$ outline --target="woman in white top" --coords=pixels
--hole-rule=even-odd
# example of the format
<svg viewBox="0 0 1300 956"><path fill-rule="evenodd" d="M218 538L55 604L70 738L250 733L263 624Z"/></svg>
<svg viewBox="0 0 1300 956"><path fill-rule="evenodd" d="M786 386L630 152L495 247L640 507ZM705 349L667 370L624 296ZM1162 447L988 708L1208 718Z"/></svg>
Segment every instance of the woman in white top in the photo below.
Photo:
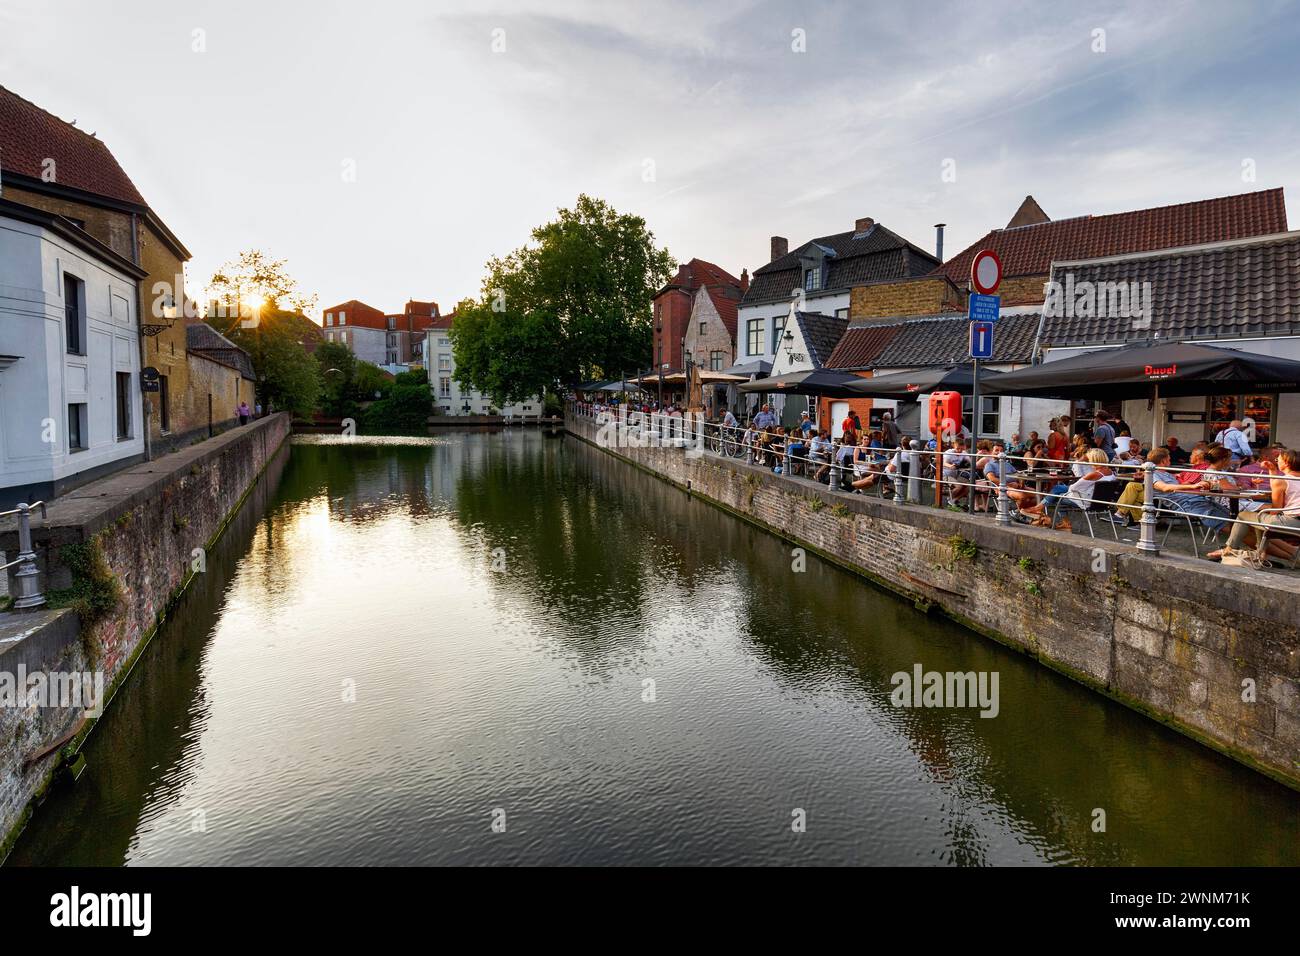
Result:
<svg viewBox="0 0 1300 956"><path fill-rule="evenodd" d="M1082 466L1087 469L1069 488L1064 497L1068 502L1085 511L1091 504L1091 499L1095 498L1094 492L1097 484L1116 481L1115 476L1109 465L1108 457L1101 448L1092 448L1086 453L1084 460L1075 464L1076 469Z"/></svg>

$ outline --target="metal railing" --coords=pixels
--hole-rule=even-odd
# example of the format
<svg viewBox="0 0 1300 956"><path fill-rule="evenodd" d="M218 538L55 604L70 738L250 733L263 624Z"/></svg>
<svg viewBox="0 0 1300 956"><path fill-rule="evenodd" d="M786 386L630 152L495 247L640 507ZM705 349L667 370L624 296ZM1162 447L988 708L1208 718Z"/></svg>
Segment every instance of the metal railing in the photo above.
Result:
<svg viewBox="0 0 1300 956"><path fill-rule="evenodd" d="M1215 490L1162 492L1155 488L1156 465L1152 462L1090 462L1079 459L1030 458L1003 452L996 456L966 451L971 479L945 473L944 457L955 452L924 448L918 439L907 439L899 449L847 446L868 452L873 460L864 466L841 443L826 439L825 450L812 451L809 439L796 441L809 451L791 454L788 440L778 449L772 448L772 438L789 440L789 436L707 421L700 414L627 411L624 406L570 403L573 414L616 426L642 439L658 440L668 445L780 467L783 474L792 477L792 464L808 477L810 468L833 490L847 490L844 483L875 476L869 484L883 499L886 482L893 486L891 498L895 503L922 504L922 489L933 486L935 507L953 506L956 502L955 490L986 498L986 504L995 503L996 523L1003 525L1028 520L1016 498L1035 513L1025 499L1058 499L1047 526L1056 528L1061 504L1067 501L1082 512L1139 510L1137 550L1156 557L1167 544L1173 522L1186 520L1194 556L1200 556L1193 524L1200 523L1209 539L1209 525L1249 524L1259 533L1263 528L1300 541L1300 531L1241 518L1225 508L1204 513L1179 507L1177 495L1192 495L1214 502ZM1082 494L1071 487L1083 476L1073 473L1075 466L1086 466L1085 474L1103 467L1111 472L1116 482L1142 484L1142 501L1124 502ZM1067 489L1034 490L1008 486L1026 466L1061 466L1057 482ZM1257 482L1279 478L1300 482L1300 477L1241 471L1207 469L1207 478L1249 481L1256 496L1268 493L1252 486ZM976 462L986 461L981 473L1007 477L1003 480L976 477ZM1231 497L1244 501L1240 487L1219 490ZM1194 468L1169 464L1162 469L1174 474ZM1162 540L1159 535L1161 519L1169 521Z"/></svg>
<svg viewBox="0 0 1300 956"><path fill-rule="evenodd" d="M47 602L39 584L40 573L36 563L36 555L33 549L30 521L32 510L39 508L43 519L47 517L45 501L30 503L19 503L16 508L6 512L0 512L0 518L18 514L19 553L15 560L0 566L0 572L7 572L10 567L18 566L19 570L14 575L17 585L12 607L19 610L39 608Z"/></svg>

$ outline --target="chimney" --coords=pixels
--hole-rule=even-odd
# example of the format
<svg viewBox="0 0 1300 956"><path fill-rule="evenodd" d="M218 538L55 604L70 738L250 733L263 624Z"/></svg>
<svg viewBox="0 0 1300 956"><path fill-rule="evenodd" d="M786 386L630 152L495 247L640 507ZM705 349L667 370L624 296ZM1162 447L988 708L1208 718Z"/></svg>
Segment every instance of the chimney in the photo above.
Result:
<svg viewBox="0 0 1300 956"><path fill-rule="evenodd" d="M788 253L788 241L785 237L773 236L771 239L771 262L784 256Z"/></svg>
<svg viewBox="0 0 1300 956"><path fill-rule="evenodd" d="M936 234L936 257L942 265L943 262L943 244L945 223L935 224Z"/></svg>
<svg viewBox="0 0 1300 956"><path fill-rule="evenodd" d="M742 295L748 291L750 284L749 274L747 268L743 268L739 285Z"/></svg>
<svg viewBox="0 0 1300 956"><path fill-rule="evenodd" d="M870 217L865 217L856 219L855 226L855 234L861 234L866 232L875 224L875 220Z"/></svg>

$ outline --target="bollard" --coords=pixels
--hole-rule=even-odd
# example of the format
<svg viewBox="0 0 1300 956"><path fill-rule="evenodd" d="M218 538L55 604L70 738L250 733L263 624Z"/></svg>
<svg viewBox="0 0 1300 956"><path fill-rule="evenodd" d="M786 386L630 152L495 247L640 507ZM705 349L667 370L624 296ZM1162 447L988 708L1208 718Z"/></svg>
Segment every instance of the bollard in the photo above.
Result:
<svg viewBox="0 0 1300 956"><path fill-rule="evenodd" d="M920 477L923 473L921 450L921 442L915 439L910 442L910 449L907 456L908 464L908 486L907 499L909 503L920 503L922 482Z"/></svg>
<svg viewBox="0 0 1300 956"><path fill-rule="evenodd" d="M45 596L40 589L39 572L33 547L30 523L30 512L33 507L39 507L43 518L47 515L44 502L38 502L34 504L17 504L19 519L19 552L16 562L19 570L15 573L16 595L12 605L14 609L31 609L43 606L46 602Z"/></svg>
<svg viewBox="0 0 1300 956"><path fill-rule="evenodd" d="M1143 496L1142 517L1139 524L1140 538L1137 546L1139 551L1157 557L1161 552L1156 540L1157 520L1155 504L1154 474L1157 466L1152 462L1146 462L1143 466Z"/></svg>
<svg viewBox="0 0 1300 956"><path fill-rule="evenodd" d="M894 481L894 491L892 499L895 503L902 503L905 499L906 493L907 477L909 472L908 457L901 443L896 452L898 467Z"/></svg>
<svg viewBox="0 0 1300 956"><path fill-rule="evenodd" d="M1004 450L999 456L999 479L997 499L997 510L996 523L1000 525L1008 525L1012 523L1010 513L1010 501L1007 489L1007 455Z"/></svg>

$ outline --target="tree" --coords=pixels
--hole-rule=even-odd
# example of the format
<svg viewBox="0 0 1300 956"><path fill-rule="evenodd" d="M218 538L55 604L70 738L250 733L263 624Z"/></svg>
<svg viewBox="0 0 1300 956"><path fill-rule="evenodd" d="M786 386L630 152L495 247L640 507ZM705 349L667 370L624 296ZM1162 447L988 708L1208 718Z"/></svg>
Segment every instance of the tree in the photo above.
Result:
<svg viewBox="0 0 1300 956"><path fill-rule="evenodd" d="M427 375L422 369L398 374L393 382L383 390L383 397L366 408L361 417L361 431L366 434L379 434L426 435L433 402Z"/></svg>
<svg viewBox="0 0 1300 956"><path fill-rule="evenodd" d="M314 327L314 323L297 313L263 308L256 320L212 319L212 324L235 343L249 353L258 379L258 394L265 406L280 410L288 410L300 415L308 415L315 409L321 393L322 382L318 363L303 346L304 324Z"/></svg>
<svg viewBox="0 0 1300 956"><path fill-rule="evenodd" d="M573 209L561 209L556 220L532 230L532 244L490 261L479 300L460 303L450 332L459 383L486 392L497 405L509 404L552 389L556 384L607 376L649 365L651 359L652 297L673 273L674 260L665 248L658 248L642 217L620 214L602 200L580 195Z"/></svg>
<svg viewBox="0 0 1300 956"><path fill-rule="evenodd" d="M324 415L335 418L356 417L357 403L355 384L358 361L351 349L341 343L327 342L320 343L315 352L321 383L320 407Z"/></svg>
<svg viewBox="0 0 1300 956"><path fill-rule="evenodd" d="M306 313L314 310L317 298L315 294L309 295L300 291L296 280L287 272L287 260L275 259L257 248L240 252L236 258L222 265L208 283L208 295L223 305L226 316L263 308L282 309Z"/></svg>

